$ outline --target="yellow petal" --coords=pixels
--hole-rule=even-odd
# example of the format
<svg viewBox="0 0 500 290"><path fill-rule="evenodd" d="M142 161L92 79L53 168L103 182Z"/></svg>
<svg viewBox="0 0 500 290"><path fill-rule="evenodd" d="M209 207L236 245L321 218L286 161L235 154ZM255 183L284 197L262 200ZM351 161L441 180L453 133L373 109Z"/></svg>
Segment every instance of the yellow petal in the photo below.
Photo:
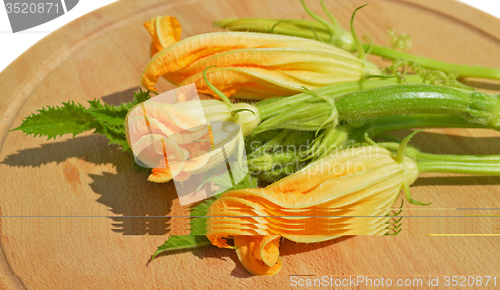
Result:
<svg viewBox="0 0 500 290"><path fill-rule="evenodd" d="M239 259L244 267L251 273L255 275L263 276L276 275L280 270L283 264L279 258L278 244L279 246L279 236L236 236L234 239L235 246L237 247L236 251ZM257 258L254 253L260 253L261 257ZM263 256L266 262L262 260ZM270 265L266 264L267 261Z"/></svg>
<svg viewBox="0 0 500 290"><path fill-rule="evenodd" d="M142 24L146 29L150 35L152 39L150 51L155 53L162 50L161 44L160 44L157 33L156 28L156 18L154 18Z"/></svg>
<svg viewBox="0 0 500 290"><path fill-rule="evenodd" d="M310 50L318 54L323 53L329 55L333 59L339 59L338 63L347 62L352 62L356 64L356 69L363 66L360 61L345 51L317 41L279 35L270 35L258 33L224 32L225 33L209 33L199 35L182 40L161 51L155 55L146 66L141 77L141 82L144 87L155 92L154 86L159 78L164 75L167 79L175 84L183 82L188 76L180 71L192 65L200 64L195 70L199 72L207 67L201 64L207 58L212 57L209 62L214 62L213 58L218 58L217 54L232 50L247 49L255 49L278 48ZM257 55L247 56L253 58L257 66L264 65L268 61L275 59L275 57L269 56L260 60ZM237 57L238 53L229 53L223 56L229 61L237 61ZM290 60L293 58L284 56L284 59ZM361 78L362 74L361 70L357 79ZM308 67L314 67L310 63ZM228 77L226 81L231 80Z"/></svg>
<svg viewBox="0 0 500 290"><path fill-rule="evenodd" d="M151 55L153 55L167 47L168 47L180 40L182 29L176 17L164 16L157 16L157 17L146 22L142 25L146 28L152 39L150 50Z"/></svg>
<svg viewBox="0 0 500 290"><path fill-rule="evenodd" d="M278 248L262 246L263 241L258 236L282 236L293 241L307 243L323 241L346 235L383 235L390 231L388 215L394 210L393 206L397 199L404 181L418 174L414 161L409 159L401 163L397 162L391 152L384 148L374 146L347 149L316 161L300 171L265 188L232 190L225 193L211 205L208 212L207 232L214 240L219 236L242 237L251 248L253 242L263 247L253 247L253 257L257 262L244 255L242 262L248 263L247 269L253 273L261 273L251 268L264 265L270 267L274 262L274 256L269 254Z"/></svg>
<svg viewBox="0 0 500 290"><path fill-rule="evenodd" d="M302 91L304 87L311 89L315 89L332 84L340 82L355 81L360 79L360 75L341 70L337 72L324 73L316 71L284 70L274 70L257 67L217 67L206 72L207 78L211 84L215 86L227 96L240 97L246 99L254 99L246 95L243 90L258 92L264 92L263 96L275 96L295 94ZM184 79L179 85L182 86L193 83L197 86L198 92L211 95L218 98L206 83L203 77L203 72L198 72ZM165 75L166 80L172 81L171 75ZM255 99L263 99L260 93Z"/></svg>

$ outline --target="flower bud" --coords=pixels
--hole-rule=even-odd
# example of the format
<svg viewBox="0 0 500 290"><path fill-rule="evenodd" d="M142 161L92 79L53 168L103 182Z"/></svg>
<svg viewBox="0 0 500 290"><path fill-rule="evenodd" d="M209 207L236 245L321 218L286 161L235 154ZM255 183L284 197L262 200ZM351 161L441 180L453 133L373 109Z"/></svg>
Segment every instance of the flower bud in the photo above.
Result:
<svg viewBox="0 0 500 290"><path fill-rule="evenodd" d="M153 56L144 69L141 78L142 85L149 90L156 91L155 86L158 80L162 76L173 84L181 86L194 83L199 92L218 97L208 86L203 76L203 71L210 66L218 66L206 73L207 80L228 97L233 95L239 98L250 99L260 99L283 95L288 95L302 91L303 87L314 89L337 83L361 80L367 73L376 75L381 73L374 67L366 68L365 62L346 51L318 41L289 36L258 33L240 32L219 32L198 35L184 39L164 48ZM158 32L148 30L155 44L155 36ZM159 26L150 26L158 30ZM171 28L165 30L175 32ZM171 22L165 22L170 27ZM374 68L377 72L373 73Z"/></svg>
<svg viewBox="0 0 500 290"><path fill-rule="evenodd" d="M260 114L258 109L254 106L250 104L246 103L237 103L232 106L233 110L233 116L232 120L238 124L241 128L243 136L247 136L251 134L254 130L260 123Z"/></svg>
<svg viewBox="0 0 500 290"><path fill-rule="evenodd" d="M230 105L218 100L202 100L200 101L187 101L174 104L147 102L136 105L129 112L125 121L125 129L128 142L141 166L153 168L153 172L147 180L155 182L167 182L171 180L184 181L192 175L204 172L220 164L238 148L243 148L243 144L237 145L244 139L238 137L241 133L250 134L259 122L259 114L257 109L250 104ZM239 159L242 153L238 151Z"/></svg>

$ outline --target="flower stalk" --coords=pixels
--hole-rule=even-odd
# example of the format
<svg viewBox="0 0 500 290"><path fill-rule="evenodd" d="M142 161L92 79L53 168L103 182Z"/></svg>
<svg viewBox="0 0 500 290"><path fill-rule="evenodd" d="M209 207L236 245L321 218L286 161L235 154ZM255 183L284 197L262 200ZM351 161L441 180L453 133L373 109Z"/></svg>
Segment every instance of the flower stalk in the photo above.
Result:
<svg viewBox="0 0 500 290"><path fill-rule="evenodd" d="M305 38L322 40L327 43L351 52L359 51L353 36L345 30L341 29L335 19L331 24L316 14L309 10L302 0L301 0L305 10L315 21L299 20L261 19L253 18L231 19L225 19L215 22L213 25L234 31L247 31L296 36ZM444 62L403 52L390 48L372 44L362 44L363 49L373 55L379 56L386 59L393 60L404 59L429 70L437 70L447 74L456 73L458 78L464 78L468 77L485 79L500 80L500 69L477 66L461 65ZM322 0L322 7L330 19L334 18L326 8ZM271 30L274 25L277 25Z"/></svg>
<svg viewBox="0 0 500 290"><path fill-rule="evenodd" d="M259 134L253 134L247 137L246 144L260 144L246 149L250 153L248 157L250 162L254 160L266 160L266 166L258 162L252 164L253 174L265 181L273 182L289 175L299 170L306 164L314 161L336 151L365 144L367 139L378 137L395 141L399 143L376 143L393 150L397 150L400 140L393 136L383 133L394 131L419 128L488 128L488 126L477 124L472 124L461 116L457 115L423 114L387 116L369 118L354 122L348 122L336 127L330 127L323 130L315 137L311 131L282 130L266 131ZM305 150L294 150L292 155L279 150L281 139L273 137L278 132L284 136L295 133L302 137L294 136L293 142L287 141L288 148L309 148ZM443 156L423 153L419 153L419 158L437 161L442 160ZM417 158L412 147L407 147L406 154L415 159ZM476 159L480 162L488 163L496 158L495 156L488 156L491 160L483 159L487 157ZM474 162L474 158L463 159L461 155L457 161L464 162ZM269 140L269 144L263 141L255 141L260 139ZM447 154L446 158L451 158Z"/></svg>
<svg viewBox="0 0 500 290"><path fill-rule="evenodd" d="M500 155L462 155L440 154L436 154L424 153L412 147L408 146L405 150L404 154L416 160L420 174L421 173L435 172L446 173L478 175L500 175ZM383 143L381 142L376 145L395 150L400 145L397 143Z"/></svg>

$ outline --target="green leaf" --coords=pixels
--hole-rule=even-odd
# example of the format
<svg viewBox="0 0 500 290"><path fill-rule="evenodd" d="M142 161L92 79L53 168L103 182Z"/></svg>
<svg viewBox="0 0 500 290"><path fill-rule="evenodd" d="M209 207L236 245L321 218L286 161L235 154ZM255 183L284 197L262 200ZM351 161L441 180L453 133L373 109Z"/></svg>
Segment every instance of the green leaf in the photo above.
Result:
<svg viewBox="0 0 500 290"><path fill-rule="evenodd" d="M127 114L129 110L127 106L123 105L119 106L111 106L107 104L103 104L98 100L94 100L92 101L88 101L90 105L89 111L95 119L113 126L121 128L124 128L124 122Z"/></svg>
<svg viewBox="0 0 500 290"><path fill-rule="evenodd" d="M165 251L178 250L193 248L208 245L212 244L211 243L206 236L202 235L172 235L164 244L158 247L156 251L153 255L151 259L153 260L157 255Z"/></svg>
<svg viewBox="0 0 500 290"><path fill-rule="evenodd" d="M206 215L210 206L221 194L218 194L205 200L201 202L195 206L191 208L190 229L190 235L205 235L207 230L206 229L206 223L208 218Z"/></svg>
<svg viewBox="0 0 500 290"><path fill-rule="evenodd" d="M141 88L139 91L134 93L134 98L132 102L122 104L119 106L112 106L105 104L103 104L98 100L89 101L90 107L88 110L97 122L101 125L94 133L105 135L110 140L109 144L116 144L122 147L122 151L131 151L131 150L126 139L124 122L127 114L130 109L137 104L150 99L149 91L144 92Z"/></svg>
<svg viewBox="0 0 500 290"><path fill-rule="evenodd" d="M131 103L127 103L123 105L127 106L129 110L130 109L137 104L148 100L151 98L150 93L150 91L142 91L142 89L140 89L139 92L134 92L134 99Z"/></svg>
<svg viewBox="0 0 500 290"><path fill-rule="evenodd" d="M61 107L57 106L44 108L24 119L22 125L10 131L21 130L27 135L42 136L47 136L49 140L65 134L72 134L74 136L85 131L97 128L98 124L90 113L80 104L72 102L67 102Z"/></svg>
<svg viewBox="0 0 500 290"><path fill-rule="evenodd" d="M110 140L109 144L116 144L122 147L123 151L131 151L126 139L124 122L128 112L133 106L150 98L149 91L141 91L135 92L133 101L116 106L104 104L99 100L88 101L90 105L88 109L78 103L71 102L63 103L62 107L57 106L44 108L38 110L38 114L33 114L25 119L20 127L16 128L10 131L21 130L26 134L37 136L47 136L49 139L66 134L73 134L73 137L78 134L90 130L95 129L94 133L104 135Z"/></svg>
<svg viewBox="0 0 500 290"><path fill-rule="evenodd" d="M99 100L88 101L91 107L87 110L94 116L95 119L99 121L118 128L124 129L124 122L127 114L130 109L137 104L145 101L150 99L149 91L145 92L144 93L141 88L140 92L135 92L133 101L128 103L124 103L119 106L113 106L106 104L101 103Z"/></svg>
<svg viewBox="0 0 500 290"><path fill-rule="evenodd" d="M122 151L131 151L131 149L126 139L125 133L118 133L114 131L111 127L105 124L101 123L99 123L100 126L96 129L95 134L100 134L105 136L108 138L109 142L108 144L114 144L118 145L122 147Z"/></svg>

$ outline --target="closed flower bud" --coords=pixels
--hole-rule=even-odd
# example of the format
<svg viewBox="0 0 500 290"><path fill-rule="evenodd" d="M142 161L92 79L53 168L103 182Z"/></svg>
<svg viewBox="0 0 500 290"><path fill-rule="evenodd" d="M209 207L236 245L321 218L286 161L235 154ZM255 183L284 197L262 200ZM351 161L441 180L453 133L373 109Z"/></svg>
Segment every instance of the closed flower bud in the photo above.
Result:
<svg viewBox="0 0 500 290"><path fill-rule="evenodd" d="M238 138L238 134L250 134L258 124L260 120L258 110L250 104L238 104L230 105L218 100L202 100L200 101L189 101L173 104L159 103L148 101L137 105L130 110L125 121L125 128L127 140L141 166L153 168L153 172L147 180L155 182L167 182L171 180L184 181L192 175L206 171L218 165L225 160L224 154L231 155L236 148L242 148L243 144L237 145L243 138Z"/></svg>
<svg viewBox="0 0 500 290"><path fill-rule="evenodd" d="M218 66L207 73L207 79L227 96L233 96L246 99L261 99L281 95L287 95L300 92L304 86L309 89L314 89L341 82L357 81L368 75L381 74L377 68L343 50L318 41L289 36L239 32L218 32L198 35L182 40L163 49L155 54L146 66L141 77L141 84L149 90L156 91L154 87L161 75L171 83L181 86L194 83L199 92L216 96L206 83L203 77L203 71L210 66ZM153 39L153 44L157 43L154 36L159 32L148 30ZM168 22L160 21L156 23L172 25Z"/></svg>
<svg viewBox="0 0 500 290"><path fill-rule="evenodd" d="M251 134L254 130L260 123L260 114L258 109L254 106L250 104L244 103L237 103L232 105L232 121L236 122L241 128L243 136L247 136Z"/></svg>

